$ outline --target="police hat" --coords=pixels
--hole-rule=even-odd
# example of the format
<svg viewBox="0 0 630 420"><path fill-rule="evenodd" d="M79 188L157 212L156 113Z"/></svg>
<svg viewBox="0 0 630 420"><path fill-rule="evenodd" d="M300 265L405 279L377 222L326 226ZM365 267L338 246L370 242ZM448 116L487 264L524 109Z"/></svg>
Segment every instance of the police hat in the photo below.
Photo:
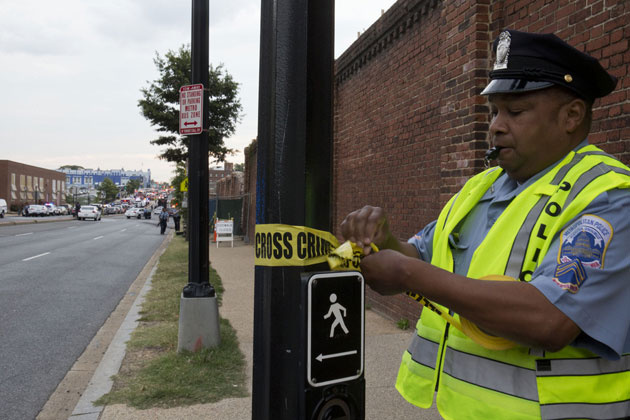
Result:
<svg viewBox="0 0 630 420"><path fill-rule="evenodd" d="M495 63L490 75L491 80L481 94L486 95L497 93L510 93L531 91L542 89L556 85L569 89L582 98L591 101L598 97L602 97L612 92L616 85L617 79L606 71L596 59L574 48L553 34L538 34L509 30L504 30L493 43L493 49L495 56Z"/></svg>

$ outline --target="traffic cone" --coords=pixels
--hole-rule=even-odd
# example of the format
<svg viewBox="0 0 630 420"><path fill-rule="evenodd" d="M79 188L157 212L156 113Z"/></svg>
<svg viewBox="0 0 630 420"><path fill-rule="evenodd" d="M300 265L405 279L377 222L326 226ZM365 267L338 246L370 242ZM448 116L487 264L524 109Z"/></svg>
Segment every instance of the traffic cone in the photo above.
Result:
<svg viewBox="0 0 630 420"><path fill-rule="evenodd" d="M214 231L214 237L213 242L215 242L216 244L217 238L217 233L215 229Z"/></svg>

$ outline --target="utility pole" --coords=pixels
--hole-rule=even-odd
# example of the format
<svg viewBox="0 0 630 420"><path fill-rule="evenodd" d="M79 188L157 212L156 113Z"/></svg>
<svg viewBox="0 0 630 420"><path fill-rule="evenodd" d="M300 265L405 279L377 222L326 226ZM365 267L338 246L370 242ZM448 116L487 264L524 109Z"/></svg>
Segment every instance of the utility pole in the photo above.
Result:
<svg viewBox="0 0 630 420"><path fill-rule="evenodd" d="M263 234L264 226L282 225L331 232L333 67L334 63L334 0L262 0L261 19L260 68L257 162L256 252L273 255L272 247L282 246L281 241L295 236L283 236L277 231ZM307 329L304 278L314 272L328 269L327 263L300 266L286 257L289 262L269 265L260 264L255 266L255 289L252 418L258 420L363 419L364 383L361 369L356 378L330 385L309 382L308 373Z"/></svg>

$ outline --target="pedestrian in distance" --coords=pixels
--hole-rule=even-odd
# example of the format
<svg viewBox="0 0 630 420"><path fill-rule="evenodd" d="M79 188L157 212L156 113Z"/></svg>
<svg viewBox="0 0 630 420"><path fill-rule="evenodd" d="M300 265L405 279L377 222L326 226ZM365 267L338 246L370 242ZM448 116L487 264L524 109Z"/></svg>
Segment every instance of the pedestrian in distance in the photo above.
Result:
<svg viewBox="0 0 630 420"><path fill-rule="evenodd" d="M179 210L174 210L171 217L173 218L175 231L178 232L179 232L180 228L180 224L181 216L179 213Z"/></svg>
<svg viewBox="0 0 630 420"><path fill-rule="evenodd" d="M158 220L159 218L158 225L159 227L160 225L160 233L164 235L167 226L168 218L169 220L169 215L165 208L162 208L162 210L159 215Z"/></svg>
<svg viewBox="0 0 630 420"><path fill-rule="evenodd" d="M584 54L552 34L534 34L505 29L493 43L495 59L489 82L481 94L488 98L492 116L489 132L492 147L487 154L488 160L496 160L498 164L471 178L443 209L438 218L405 243L392 234L386 214L381 208L368 206L348 214L341 225L342 236L363 248L365 255L360 266L367 284L380 294L389 295L404 292L421 295L434 304L433 310L424 310L400 366L396 386L405 399L421 408L431 407L435 395L438 410L445 419L630 419L630 257L627 245L630 241L630 168L588 142L594 100L612 93L618 81L594 58ZM372 252L371 243L380 249Z"/></svg>

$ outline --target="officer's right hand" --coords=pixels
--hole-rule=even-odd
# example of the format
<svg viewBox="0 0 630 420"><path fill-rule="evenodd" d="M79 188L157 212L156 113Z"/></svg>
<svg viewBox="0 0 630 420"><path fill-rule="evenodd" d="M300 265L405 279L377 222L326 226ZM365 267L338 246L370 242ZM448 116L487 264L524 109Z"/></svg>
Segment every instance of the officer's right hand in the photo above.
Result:
<svg viewBox="0 0 630 420"><path fill-rule="evenodd" d="M344 239L351 241L363 248L365 255L369 255L372 250L370 244L374 243L377 247L382 248L391 238L387 217L383 209L379 207L366 206L349 214L348 214L341 224L341 233Z"/></svg>

